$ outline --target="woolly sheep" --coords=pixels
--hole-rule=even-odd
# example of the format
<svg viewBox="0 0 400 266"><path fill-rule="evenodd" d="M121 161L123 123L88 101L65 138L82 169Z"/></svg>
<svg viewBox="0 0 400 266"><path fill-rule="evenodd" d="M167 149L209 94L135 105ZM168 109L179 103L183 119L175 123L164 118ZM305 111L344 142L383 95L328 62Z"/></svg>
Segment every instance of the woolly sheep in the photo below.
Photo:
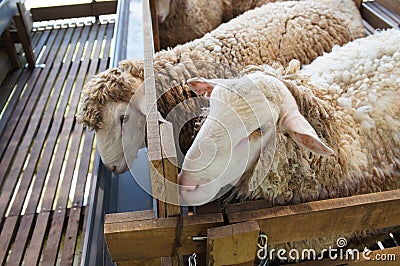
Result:
<svg viewBox="0 0 400 266"><path fill-rule="evenodd" d="M211 93L209 112L185 158L179 178L182 199L188 204L199 205L213 199L219 190L228 184L236 185L225 201L240 201L264 198L269 200L275 205L285 205L400 188L400 95L400 30L393 29L373 34L366 38L357 40L342 47L334 47L332 52L318 58L299 72L299 62L294 60L285 71L282 67L256 66L247 68L240 78L228 80L215 80L193 79L189 81L189 86L199 93ZM356 232L277 245L272 248L294 249L301 250L312 248L317 252L321 252L323 248L334 247L338 237L347 237L352 248L363 248L360 244L370 243L376 236L374 232Z"/></svg>
<svg viewBox="0 0 400 266"><path fill-rule="evenodd" d="M320 57L297 73L300 63L294 59L284 73L283 68L273 68L266 65L248 67L240 78L228 80L207 80L195 78L189 81L189 86L201 94L205 90L211 93L209 113L186 156L179 179L187 187L182 189L182 196L187 203L197 205L212 199L223 186L239 180L242 174L247 175L234 190L235 198L242 199L266 198L277 204L294 204L309 201L393 189L400 184L400 109L399 105L400 71L400 30L391 29L352 42L341 47L335 46L332 52ZM244 156L248 152L248 161Z"/></svg>
<svg viewBox="0 0 400 266"><path fill-rule="evenodd" d="M248 65L270 64L276 60L285 66L293 57L304 63L309 63L324 51L330 51L334 44L342 45L353 39L343 21L332 8L313 2L280 2L266 5L248 12L234 19L201 38L170 50L157 53L154 58L156 88L159 99L157 103L160 116L174 123L174 132L181 151L186 152L193 140L192 135L194 123L191 119L201 114L201 107L207 104L203 101L197 101L195 96L185 84L187 79L202 76L208 78L229 78L235 76ZM143 80L143 60L122 61L119 69L110 69L97 75L87 83L84 89L77 120L96 131L97 145L104 163L110 170L120 173L127 170L127 163L136 158L138 149L145 146L145 102L142 88ZM274 9L274 14L265 11ZM173 114L169 113L173 109Z"/></svg>
<svg viewBox="0 0 400 266"><path fill-rule="evenodd" d="M222 23L243 13L248 10L250 10L268 3L276 2L285 0L256 0L252 1L234 0L214 0L211 7L210 1L200 0L157 0L157 7L159 26L159 37L162 48L173 47L201 37L206 33L214 29ZM350 0L312 0L314 1L335 6L336 10L343 16L352 36L357 37L363 37L363 26L356 20L362 20L354 1ZM266 13L274 12L273 6L269 9L265 9ZM355 22L353 24L353 17Z"/></svg>

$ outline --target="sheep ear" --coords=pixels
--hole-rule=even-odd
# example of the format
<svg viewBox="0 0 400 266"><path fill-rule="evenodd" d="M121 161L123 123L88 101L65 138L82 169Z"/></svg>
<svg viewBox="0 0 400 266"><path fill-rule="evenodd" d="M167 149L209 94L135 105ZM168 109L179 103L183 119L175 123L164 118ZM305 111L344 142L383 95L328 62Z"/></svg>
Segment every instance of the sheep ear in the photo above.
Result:
<svg viewBox="0 0 400 266"><path fill-rule="evenodd" d="M196 93L196 94L200 96L204 96L207 98L209 98L211 94L211 93L214 88L216 84L213 82L205 79L199 78L191 78L193 79L189 79L187 82L192 91Z"/></svg>
<svg viewBox="0 0 400 266"><path fill-rule="evenodd" d="M304 147L310 150L315 153L322 155L331 155L335 152L321 140L316 133L314 129L304 117L296 110L290 114L285 117L282 121L282 125L287 132L288 132L292 139L296 141L299 145Z"/></svg>

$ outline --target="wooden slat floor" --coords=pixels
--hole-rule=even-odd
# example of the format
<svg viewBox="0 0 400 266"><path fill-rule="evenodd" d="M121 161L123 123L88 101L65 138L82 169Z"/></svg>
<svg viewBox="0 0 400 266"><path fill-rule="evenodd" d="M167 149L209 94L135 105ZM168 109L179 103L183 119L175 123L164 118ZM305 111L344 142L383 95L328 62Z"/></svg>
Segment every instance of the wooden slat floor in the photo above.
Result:
<svg viewBox="0 0 400 266"><path fill-rule="evenodd" d="M10 73L0 87L0 248L0 263L10 265L79 265L81 257L85 221L87 212L85 206L90 186L94 155L94 134L75 122L75 117L82 87L89 78L108 67L114 26L113 20L92 23L87 18L85 22L64 24L58 22L46 27L34 29L32 42L38 66L32 71L25 68Z"/></svg>

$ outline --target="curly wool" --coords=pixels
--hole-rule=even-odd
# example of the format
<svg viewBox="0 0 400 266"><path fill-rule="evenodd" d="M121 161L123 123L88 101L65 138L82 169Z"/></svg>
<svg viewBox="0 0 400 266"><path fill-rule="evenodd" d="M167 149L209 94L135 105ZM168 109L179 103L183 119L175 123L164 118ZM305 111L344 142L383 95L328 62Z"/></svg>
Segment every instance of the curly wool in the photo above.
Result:
<svg viewBox="0 0 400 266"><path fill-rule="evenodd" d="M277 61L286 66L291 59L296 58L302 63L308 63L324 52L329 52L335 44L342 45L353 39L343 20L333 8L313 2L281 2L268 4L250 11L234 19L201 38L183 45L179 45L172 50L155 53L154 61L156 88L159 98L158 103L162 115L166 115L167 111L194 95L182 86L187 79L195 77L218 78L228 78L236 76L244 67L251 65L270 64ZM118 75L111 80L117 80L132 77L143 80L143 59L121 61L120 66L121 72L108 71L97 76L85 86L81 108L78 115L79 121L95 129L103 124L101 111L105 103L93 95L97 87L102 88L102 84L105 75ZM178 118L182 121L186 121L198 115L203 106L202 102L192 106L188 103L182 112L183 116ZM192 141L190 131L184 133L181 137L185 147L189 147ZM124 89L128 92L125 99L134 94L139 85L135 86L128 86L129 81ZM100 93L108 93L107 89ZM273 13L267 11L274 9ZM169 88L175 88L171 92ZM105 95L105 100L109 97Z"/></svg>
<svg viewBox="0 0 400 266"><path fill-rule="evenodd" d="M245 12L269 3L287 1L285 0L255 0L249 1L227 0L221 0L213 1L211 9L209 1L187 0L171 0L170 7L170 13L164 23L159 24L159 37L162 48L173 47L201 37L214 29L222 23L240 15ZM364 29L361 23L361 16L353 0L308 0L330 5L334 8L344 21L349 30L350 35L355 39L364 36ZM275 11L271 5L271 9L267 10L268 13Z"/></svg>
<svg viewBox="0 0 400 266"><path fill-rule="evenodd" d="M81 104L81 108L77 117L77 121L86 125L91 129L96 130L102 127L102 107L108 102L128 102L131 97L134 93L131 89L132 85L137 82L131 77L121 72L121 70L115 68L111 68L97 75L88 82L83 89Z"/></svg>

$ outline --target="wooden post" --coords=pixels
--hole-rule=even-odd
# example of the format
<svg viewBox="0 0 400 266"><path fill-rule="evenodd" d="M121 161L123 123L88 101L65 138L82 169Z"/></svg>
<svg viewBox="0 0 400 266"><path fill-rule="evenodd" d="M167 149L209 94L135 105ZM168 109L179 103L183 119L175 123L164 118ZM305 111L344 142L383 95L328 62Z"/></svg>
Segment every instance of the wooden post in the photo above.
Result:
<svg viewBox="0 0 400 266"><path fill-rule="evenodd" d="M260 229L256 221L252 221L245 222L231 225L208 229L207 234L207 265L211 266L216 265L246 265L253 266L257 250L257 243Z"/></svg>
<svg viewBox="0 0 400 266"><path fill-rule="evenodd" d="M165 122L160 125L160 130L163 162L165 181L165 196L167 213L167 217L175 216L180 215L180 201L179 188L177 182L178 170L176 149L174 143L173 129L172 124L168 122Z"/></svg>
<svg viewBox="0 0 400 266"><path fill-rule="evenodd" d="M26 59L28 64L28 67L32 69L35 67L35 63L34 56L31 43L31 38L30 36L28 23L26 20L25 14L26 10L24 4L19 2L17 4L19 14L14 17L15 24L17 29L17 33L25 54Z"/></svg>
<svg viewBox="0 0 400 266"><path fill-rule="evenodd" d="M141 220L136 220L131 216L129 221L123 216L120 223L117 218L118 214L114 214L111 220L106 218L107 221L104 226L104 232L105 236L112 260L116 262L138 260L165 257L173 257L176 246L176 233L180 218L176 217ZM206 241L196 241L191 237L203 236L207 236L207 229L222 226L224 221L221 213L215 213L211 214L197 215L182 217L181 232L180 238L181 246L176 248L179 255L191 254L195 252L198 254L205 254L206 250Z"/></svg>

